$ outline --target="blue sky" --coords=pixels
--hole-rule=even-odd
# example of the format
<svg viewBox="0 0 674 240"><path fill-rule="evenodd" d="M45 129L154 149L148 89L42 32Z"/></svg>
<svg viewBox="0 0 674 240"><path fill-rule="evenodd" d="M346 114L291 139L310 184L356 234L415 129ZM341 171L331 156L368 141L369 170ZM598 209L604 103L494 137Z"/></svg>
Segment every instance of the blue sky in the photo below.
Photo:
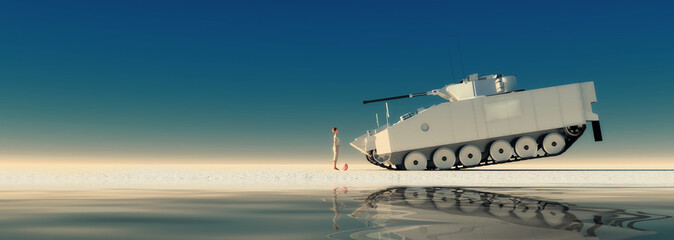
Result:
<svg viewBox="0 0 674 240"><path fill-rule="evenodd" d="M441 87L466 74L517 74L520 88L529 89L586 81L595 81L599 102L593 106L600 117L606 142L594 143L588 133L566 156L663 156L672 154L672 102L674 55L674 16L670 13L671 5L647 1L605 2L567 1L554 3L441 1L416 2L396 1L342 1L338 2L304 1L142 1L4 1L0 8L0 157L33 156L46 159L54 156L113 157L204 159L225 162L265 162L290 159L308 162L330 160L331 126L341 127L342 142L346 142L375 126L374 113L384 114L383 104L361 105L362 100L424 91ZM392 117L441 102L440 98L425 97L413 100L390 101ZM345 148L342 157L361 159L355 150ZM456 43L461 43L463 74Z"/></svg>

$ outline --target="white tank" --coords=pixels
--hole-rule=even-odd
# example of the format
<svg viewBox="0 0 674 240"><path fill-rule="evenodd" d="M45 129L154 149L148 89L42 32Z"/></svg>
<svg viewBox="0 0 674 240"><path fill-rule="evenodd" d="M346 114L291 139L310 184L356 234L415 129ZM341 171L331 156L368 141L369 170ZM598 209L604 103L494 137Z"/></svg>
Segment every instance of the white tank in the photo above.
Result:
<svg viewBox="0 0 674 240"><path fill-rule="evenodd" d="M384 236L388 239L605 239L629 239L656 234L656 232L640 229L638 225L658 223L656 221L669 217L654 213L638 212L609 208L582 206L560 202L496 192L490 192L461 188L439 187L416 187L412 188L396 187L381 190L360 198L365 199L361 207L354 210L349 216L365 223L367 227L359 231L344 231L329 235L335 239L347 238L360 239L382 239L378 236Z"/></svg>
<svg viewBox="0 0 674 240"><path fill-rule="evenodd" d="M363 104L388 100L429 95L437 95L449 101L403 115L397 123L370 130L349 144L366 155L368 161L384 168L400 170L455 169L527 159L559 155L566 151L584 132L587 121L592 123L596 142L602 140L598 115L592 112L591 104L597 101L593 82L586 82L532 90L518 90L516 76L489 75L479 77L475 73L460 82L427 92L367 101Z"/></svg>

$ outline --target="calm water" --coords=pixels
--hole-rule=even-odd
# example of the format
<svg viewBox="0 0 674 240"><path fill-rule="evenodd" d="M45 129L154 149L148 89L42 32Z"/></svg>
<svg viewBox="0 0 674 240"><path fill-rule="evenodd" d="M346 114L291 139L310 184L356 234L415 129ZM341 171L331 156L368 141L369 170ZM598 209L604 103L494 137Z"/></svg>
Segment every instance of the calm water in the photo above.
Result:
<svg viewBox="0 0 674 240"><path fill-rule="evenodd" d="M602 239L674 239L674 188L442 188L438 187L418 188L350 189L344 188L304 191L202 191L158 190L54 191L0 191L0 239L326 239L553 239L597 238Z"/></svg>

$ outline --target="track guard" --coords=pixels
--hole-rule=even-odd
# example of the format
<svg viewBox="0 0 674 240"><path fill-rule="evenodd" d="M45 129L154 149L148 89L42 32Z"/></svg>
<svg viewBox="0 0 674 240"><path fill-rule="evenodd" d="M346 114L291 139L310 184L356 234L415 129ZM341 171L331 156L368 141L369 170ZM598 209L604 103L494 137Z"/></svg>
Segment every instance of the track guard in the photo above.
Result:
<svg viewBox="0 0 674 240"><path fill-rule="evenodd" d="M603 140L601 132L600 125L599 121L592 121L592 126L593 130L594 138L596 142L601 141Z"/></svg>

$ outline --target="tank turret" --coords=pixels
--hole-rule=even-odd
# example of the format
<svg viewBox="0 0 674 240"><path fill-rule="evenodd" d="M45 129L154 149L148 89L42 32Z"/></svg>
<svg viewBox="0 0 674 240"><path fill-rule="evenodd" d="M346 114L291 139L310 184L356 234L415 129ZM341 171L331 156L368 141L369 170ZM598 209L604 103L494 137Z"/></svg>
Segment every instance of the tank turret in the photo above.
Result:
<svg viewBox="0 0 674 240"><path fill-rule="evenodd" d="M363 104L397 99L408 98L431 95L436 95L453 102L472 98L480 96L488 96L516 91L517 83L516 76L503 76L499 74L490 75L478 77L478 74L473 74L464 79L459 83L447 85L441 88L422 93L418 93L398 96L372 100L367 100L363 101Z"/></svg>
<svg viewBox="0 0 674 240"><path fill-rule="evenodd" d="M406 98L433 95L439 96L449 101L425 109L420 107L416 112L403 115L397 123L370 130L349 144L364 154L367 160L375 165L396 170L456 169L528 159L559 155L566 151L582 134L586 127L586 122L592 122L596 142L602 140L598 115L592 112L591 104L597 101L593 82L579 83L526 91L517 89L517 76L504 76L500 74L481 76L473 74L459 82L426 92L363 101L363 104Z"/></svg>

